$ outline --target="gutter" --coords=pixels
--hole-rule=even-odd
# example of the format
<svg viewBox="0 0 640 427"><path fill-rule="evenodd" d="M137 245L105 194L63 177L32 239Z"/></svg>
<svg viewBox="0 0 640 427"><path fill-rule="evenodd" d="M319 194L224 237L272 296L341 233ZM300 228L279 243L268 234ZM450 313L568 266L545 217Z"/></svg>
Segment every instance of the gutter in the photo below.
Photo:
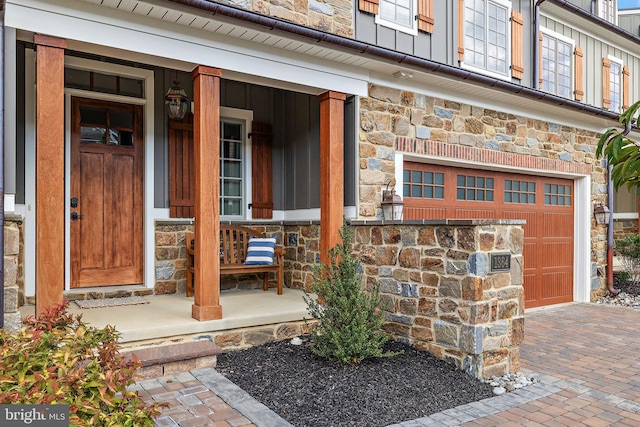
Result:
<svg viewBox="0 0 640 427"><path fill-rule="evenodd" d="M562 8L571 12L572 13L590 21L608 30L637 44L640 44L640 38L632 33L616 25L597 16L595 8L595 4L593 0L591 2L591 11L588 11L573 4L566 0L548 0L551 2Z"/></svg>
<svg viewBox="0 0 640 427"><path fill-rule="evenodd" d="M375 59L408 67L412 67L417 71L425 72L472 83L484 87L518 95L530 99L558 106L566 107L579 112L618 121L619 115L613 112L517 84L426 59L421 58L352 39L336 35L278 19L242 9L206 0L167 0L173 3L207 12L212 14L235 19L263 27L271 31L276 30L302 37L320 43L324 43L337 48L350 50L360 55L366 55ZM545 0L538 0L539 4Z"/></svg>

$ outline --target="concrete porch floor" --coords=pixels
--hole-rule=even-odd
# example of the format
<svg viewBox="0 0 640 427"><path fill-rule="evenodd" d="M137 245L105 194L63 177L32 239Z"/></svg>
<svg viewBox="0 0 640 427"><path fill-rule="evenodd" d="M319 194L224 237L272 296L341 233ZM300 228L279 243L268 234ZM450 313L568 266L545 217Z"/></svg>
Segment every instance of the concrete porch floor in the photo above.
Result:
<svg viewBox="0 0 640 427"><path fill-rule="evenodd" d="M303 299L304 294L302 290L284 288L282 295L277 295L274 289L265 292L260 289L252 290L233 290L221 292L220 302L222 307L223 318L219 320L199 321L191 317L193 298L186 298L184 294L166 295L151 295L143 297L150 302L145 304L99 308L82 309L74 302L69 303L69 313L82 314L83 321L95 327L101 328L112 324L121 335L121 342L125 347L146 341L164 338L178 337L250 327L289 322L298 322L310 317L307 311L307 306ZM35 305L20 307L21 316L34 315Z"/></svg>

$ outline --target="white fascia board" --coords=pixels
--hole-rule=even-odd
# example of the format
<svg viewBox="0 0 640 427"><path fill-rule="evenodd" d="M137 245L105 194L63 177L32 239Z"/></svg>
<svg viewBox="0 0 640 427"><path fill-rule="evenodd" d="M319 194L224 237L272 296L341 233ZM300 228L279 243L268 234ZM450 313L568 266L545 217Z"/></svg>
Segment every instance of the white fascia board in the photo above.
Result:
<svg viewBox="0 0 640 427"><path fill-rule="evenodd" d="M22 0L18 3L14 0L6 4L5 25L14 28L97 45L110 47L195 64L217 67L223 70L223 78L225 70L317 88L319 93L329 90L362 96L367 94L367 71L290 51L175 24L83 2L63 0L55 1Z"/></svg>

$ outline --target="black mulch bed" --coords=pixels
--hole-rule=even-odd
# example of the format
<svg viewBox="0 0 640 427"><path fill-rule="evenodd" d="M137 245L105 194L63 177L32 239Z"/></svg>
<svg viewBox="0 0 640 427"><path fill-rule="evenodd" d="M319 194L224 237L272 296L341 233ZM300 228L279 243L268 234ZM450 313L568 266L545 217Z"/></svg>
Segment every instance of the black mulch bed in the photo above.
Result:
<svg viewBox="0 0 640 427"><path fill-rule="evenodd" d="M618 278L614 278L614 288L626 293L629 295L640 295L640 282L635 282L630 280L626 281L621 280Z"/></svg>
<svg viewBox="0 0 640 427"><path fill-rule="evenodd" d="M387 358L366 360L357 366L345 366L329 362L311 353L309 338L303 338L303 345L297 346L291 345L289 340L264 345L244 350L232 351L218 355L216 370L296 427L385 426L422 417L464 404L493 396L491 387L429 354L397 342L388 343L386 348L393 351L404 350L403 354Z"/></svg>

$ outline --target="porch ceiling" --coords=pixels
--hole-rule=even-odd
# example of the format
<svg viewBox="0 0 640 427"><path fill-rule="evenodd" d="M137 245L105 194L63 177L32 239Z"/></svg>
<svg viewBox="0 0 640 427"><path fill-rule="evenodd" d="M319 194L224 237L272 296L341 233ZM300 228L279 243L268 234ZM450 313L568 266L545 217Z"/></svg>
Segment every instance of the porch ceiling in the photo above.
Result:
<svg viewBox="0 0 640 427"><path fill-rule="evenodd" d="M210 32L218 35L235 38L297 53L315 57L324 60L359 67L364 67L373 61L365 57L348 52L342 52L335 49L322 46L314 42L294 39L291 34L286 34L275 31L266 32L264 27L253 26L248 23L239 24L238 20L220 16L214 16L209 13L192 8L188 8L174 3L154 2L135 0L83 0L83 1L167 22Z"/></svg>

